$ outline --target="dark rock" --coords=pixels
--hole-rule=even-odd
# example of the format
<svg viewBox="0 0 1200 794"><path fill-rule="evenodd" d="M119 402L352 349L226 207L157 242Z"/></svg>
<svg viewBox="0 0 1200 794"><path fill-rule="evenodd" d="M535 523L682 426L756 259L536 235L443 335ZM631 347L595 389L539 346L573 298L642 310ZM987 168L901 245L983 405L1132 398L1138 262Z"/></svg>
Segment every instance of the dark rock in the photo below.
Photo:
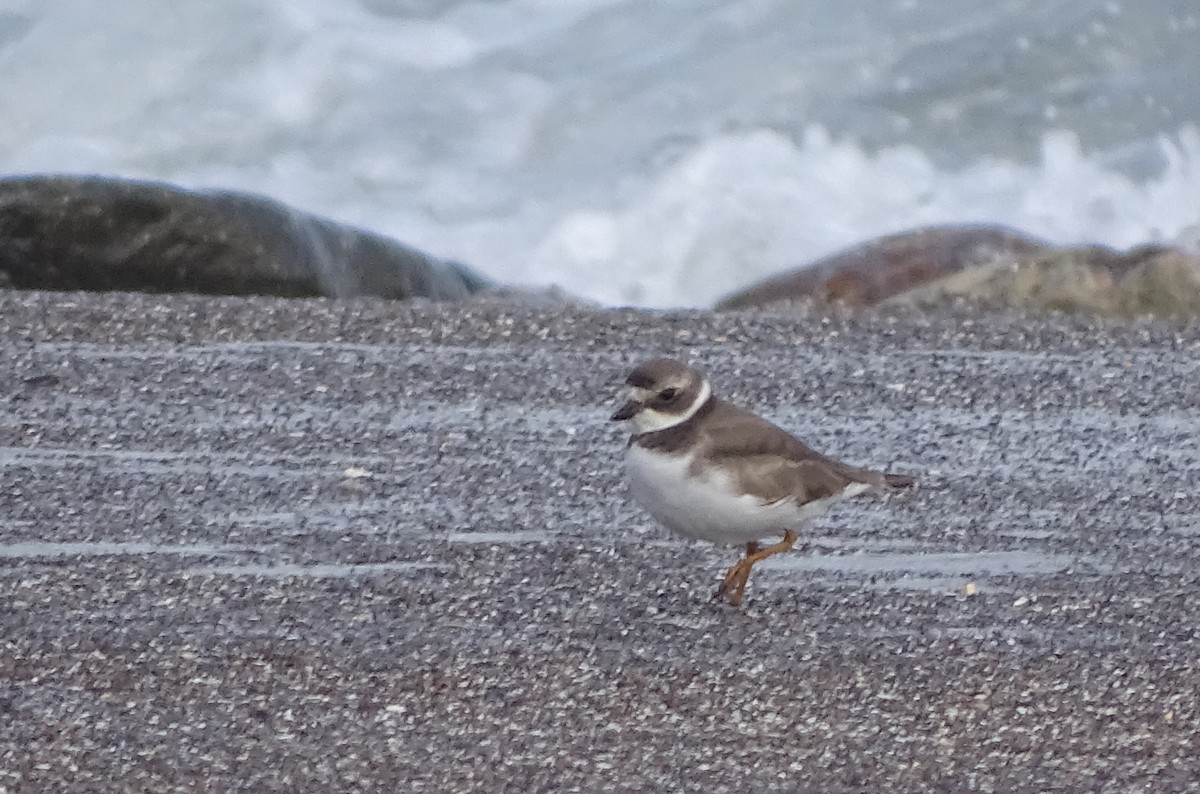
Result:
<svg viewBox="0 0 1200 794"><path fill-rule="evenodd" d="M491 285L465 266L433 257L388 238L299 211L266 197L230 192L192 192L164 184L97 177L25 177L0 180L0 284L17 288L58 290L180 292L219 294L265 294L292 297L312 296L459 299Z"/></svg>
<svg viewBox="0 0 1200 794"><path fill-rule="evenodd" d="M921 228L884 237L853 247L805 266L770 278L718 301L715 308L721 310L762 306L770 303L808 298L857 306L871 305L915 287L973 267L996 262L1007 262L1029 257L1050 249L1050 244L1013 229L994 225L953 225Z"/></svg>

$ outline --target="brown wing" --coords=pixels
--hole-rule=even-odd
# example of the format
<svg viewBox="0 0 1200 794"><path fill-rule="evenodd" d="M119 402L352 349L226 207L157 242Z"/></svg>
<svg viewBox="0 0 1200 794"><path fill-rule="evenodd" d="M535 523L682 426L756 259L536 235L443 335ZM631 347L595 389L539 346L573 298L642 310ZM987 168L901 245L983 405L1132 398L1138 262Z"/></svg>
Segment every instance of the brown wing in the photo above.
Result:
<svg viewBox="0 0 1200 794"><path fill-rule="evenodd" d="M706 422L703 442L707 458L731 469L743 489L759 494L768 503L790 498L800 504L838 494L855 481L878 487L885 486L885 476L877 472L848 465L813 450L795 437L764 419L722 401Z"/></svg>

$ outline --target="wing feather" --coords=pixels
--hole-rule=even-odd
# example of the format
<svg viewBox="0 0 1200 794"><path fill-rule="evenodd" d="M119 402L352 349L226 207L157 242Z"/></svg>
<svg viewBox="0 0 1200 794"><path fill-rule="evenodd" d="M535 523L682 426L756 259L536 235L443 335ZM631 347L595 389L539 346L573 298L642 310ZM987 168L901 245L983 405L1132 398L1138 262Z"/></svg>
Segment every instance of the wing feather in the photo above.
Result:
<svg viewBox="0 0 1200 794"><path fill-rule="evenodd" d="M729 468L741 489L759 494L767 504L792 498L799 505L839 494L854 482L880 487L885 486L885 478L881 473L848 465L813 450L791 434L766 420L724 402L706 424L703 441L704 454L711 462Z"/></svg>

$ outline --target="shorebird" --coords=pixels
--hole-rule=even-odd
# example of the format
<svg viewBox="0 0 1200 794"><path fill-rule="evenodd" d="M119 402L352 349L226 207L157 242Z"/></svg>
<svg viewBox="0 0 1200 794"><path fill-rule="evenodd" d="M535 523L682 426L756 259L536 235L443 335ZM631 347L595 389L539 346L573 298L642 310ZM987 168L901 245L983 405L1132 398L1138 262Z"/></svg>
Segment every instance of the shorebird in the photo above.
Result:
<svg viewBox="0 0 1200 794"><path fill-rule="evenodd" d="M656 358L640 364L627 375L628 399L610 418L626 423L631 433L625 457L626 474L635 498L656 520L679 535L724 545L744 544L746 554L729 569L713 598L726 597L735 607L741 603L753 565L793 547L805 527L837 501L869 491L891 491L914 486L915 478L855 467L819 453L772 422L714 396L710 381L699 371L675 359ZM775 536L781 539L764 548L758 542Z"/></svg>

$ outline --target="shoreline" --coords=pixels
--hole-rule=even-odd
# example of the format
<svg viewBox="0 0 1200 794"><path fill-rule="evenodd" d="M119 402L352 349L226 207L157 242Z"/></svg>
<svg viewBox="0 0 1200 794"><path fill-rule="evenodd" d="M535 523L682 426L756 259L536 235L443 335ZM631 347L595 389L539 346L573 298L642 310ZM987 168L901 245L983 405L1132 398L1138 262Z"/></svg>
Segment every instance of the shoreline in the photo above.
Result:
<svg viewBox="0 0 1200 794"><path fill-rule="evenodd" d="M1102 320L1094 317L799 309L724 314L520 306L489 297L451 304L0 291L0 355L8 381L0 399L0 637L0 789L170 788L661 791L666 790L972 790L1147 785L1188 787L1200 776L1196 633L1200 621L1199 450L1200 323ZM817 552L789 555L757 572L740 611L707 600L732 552L670 538L632 504L618 475L622 436L603 420L629 362L659 352L691 356L726 396L754 407L831 455L914 471L923 483L914 496L843 504L811 529Z"/></svg>

